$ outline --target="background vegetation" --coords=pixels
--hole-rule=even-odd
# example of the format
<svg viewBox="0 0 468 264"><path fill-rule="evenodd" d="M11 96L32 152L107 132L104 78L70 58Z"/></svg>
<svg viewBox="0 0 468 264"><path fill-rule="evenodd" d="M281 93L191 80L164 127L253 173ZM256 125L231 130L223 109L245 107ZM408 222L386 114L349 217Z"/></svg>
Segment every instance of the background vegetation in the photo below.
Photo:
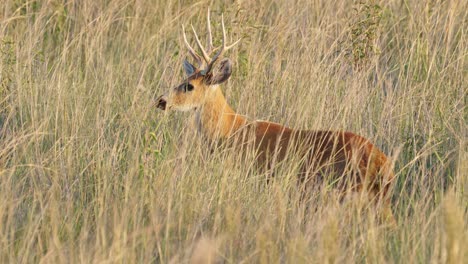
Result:
<svg viewBox="0 0 468 264"><path fill-rule="evenodd" d="M4 0L0 6L0 263L43 262L204 263L208 262L245 263L342 263L346 262L395 263L467 263L467 246L468 197L467 108L468 1L460 0L441 1L369 0L358 1L262 0L256 1L108 0ZM227 55L235 62L233 77L223 88L228 99L238 111L256 119L266 119L302 129L340 129L353 131L371 139L395 160L397 179L393 197L399 227L391 230L376 222L371 213L350 202L338 203L333 190L322 190L307 210L294 199L294 163L280 164L278 177L266 186L265 176L250 171L251 161L221 150L209 156L192 126L189 113L163 113L155 109L153 99L183 79L181 63L187 54L182 39L181 24L193 24L203 36L206 28L205 17L208 5L212 11L212 22L219 45L220 16L223 12L230 39L243 38L242 43Z"/></svg>

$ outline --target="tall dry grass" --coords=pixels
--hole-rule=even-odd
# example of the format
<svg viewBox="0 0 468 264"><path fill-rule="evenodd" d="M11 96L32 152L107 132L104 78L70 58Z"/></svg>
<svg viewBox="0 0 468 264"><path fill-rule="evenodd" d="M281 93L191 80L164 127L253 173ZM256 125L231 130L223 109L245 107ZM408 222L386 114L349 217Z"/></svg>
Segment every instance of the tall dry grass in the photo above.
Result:
<svg viewBox="0 0 468 264"><path fill-rule="evenodd" d="M208 262L247 263L347 263L351 262L390 263L461 263L467 261L468 178L467 129L467 54L468 2L462 0L440 1L313 1L305 0L215 1L101 0L66 1L4 0L0 10L0 263L43 262L204 263ZM294 161L280 165L275 180L265 185L265 176L251 171L251 162L220 148L209 155L189 121L189 113L163 114L154 108L153 99L183 79L181 63L186 54L181 35L181 24L193 24L203 32L208 5L212 11L213 26L219 30L220 14L224 13L230 39L243 37L241 44L227 55L236 63L231 80L222 87L229 101L238 111L256 119L266 119L302 129L340 129L353 131L371 139L395 160L396 181L393 198L398 227L392 230L375 221L372 211L350 202L339 203L333 190L321 190L307 207L295 201Z"/></svg>

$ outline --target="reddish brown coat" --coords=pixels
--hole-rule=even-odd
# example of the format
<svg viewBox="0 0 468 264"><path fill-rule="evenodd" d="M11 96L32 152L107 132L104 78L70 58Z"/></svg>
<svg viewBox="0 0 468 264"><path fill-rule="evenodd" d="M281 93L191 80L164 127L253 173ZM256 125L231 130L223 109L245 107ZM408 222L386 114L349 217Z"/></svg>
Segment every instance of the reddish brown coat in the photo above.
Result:
<svg viewBox="0 0 468 264"><path fill-rule="evenodd" d="M198 68L186 61L184 63L184 68L188 76L181 84L158 98L158 107L164 110L173 109L184 111L194 110L196 114L197 127L203 136L213 143L219 142L240 143L241 151L246 146L254 147L257 163L260 169L264 168L274 173L276 162L287 161L290 156L292 162L300 160L299 181L304 186L315 186L327 181L332 182L345 193L349 190L368 193L373 201L383 201L385 205L385 213L388 217L393 218L390 207L388 190L394 178L389 159L376 147L368 140L351 132L321 131L303 131L293 130L278 124L266 121L252 121L243 116L238 114L230 107L218 85L229 79L232 71L232 62L226 58L218 62L223 53L234 46L239 41L227 47L226 40L226 31L222 19L223 40L215 55L211 59L212 44L210 22L208 11L208 23L209 41L208 50L204 49L194 31L196 40L202 56L198 55L188 42L184 31L184 40L191 55L200 66ZM213 70L216 62L219 70Z"/></svg>

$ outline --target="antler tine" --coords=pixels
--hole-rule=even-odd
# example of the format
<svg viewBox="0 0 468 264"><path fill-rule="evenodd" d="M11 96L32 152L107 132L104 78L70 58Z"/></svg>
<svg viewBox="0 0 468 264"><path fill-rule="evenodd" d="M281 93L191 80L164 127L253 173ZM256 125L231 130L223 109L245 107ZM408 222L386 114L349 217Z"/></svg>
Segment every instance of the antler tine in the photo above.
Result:
<svg viewBox="0 0 468 264"><path fill-rule="evenodd" d="M224 16L222 13L222 22L221 20L223 38L222 39L222 45L220 49L216 55L212 58L210 63L208 65L207 70L209 71L213 65L223 53L233 47L240 42L241 39L239 39L235 42L232 44L228 46L226 46L226 32L224 22Z"/></svg>
<svg viewBox="0 0 468 264"><path fill-rule="evenodd" d="M203 47L193 26L192 24L192 30L195 36L196 41L198 46L201 51L203 57L207 64L209 64L211 60L211 59Z"/></svg>
<svg viewBox="0 0 468 264"><path fill-rule="evenodd" d="M202 64L202 60L201 58L194 50L190 45L187 39L184 26L182 24L183 35L184 41L191 55L199 65L199 68Z"/></svg>
<svg viewBox="0 0 468 264"><path fill-rule="evenodd" d="M228 50L235 46L236 45L240 42L241 38L240 38L232 44L228 46L225 45L226 33L224 22L224 17L222 13L222 24L223 40L223 53Z"/></svg>
<svg viewBox="0 0 468 264"><path fill-rule="evenodd" d="M210 14L210 10L208 7L207 16L207 21L208 39L208 48L207 53L210 53L213 49L212 31L211 30Z"/></svg>
<svg viewBox="0 0 468 264"><path fill-rule="evenodd" d="M226 47L225 50L226 51L230 49L236 45L240 42L242 38L240 38L232 44Z"/></svg>

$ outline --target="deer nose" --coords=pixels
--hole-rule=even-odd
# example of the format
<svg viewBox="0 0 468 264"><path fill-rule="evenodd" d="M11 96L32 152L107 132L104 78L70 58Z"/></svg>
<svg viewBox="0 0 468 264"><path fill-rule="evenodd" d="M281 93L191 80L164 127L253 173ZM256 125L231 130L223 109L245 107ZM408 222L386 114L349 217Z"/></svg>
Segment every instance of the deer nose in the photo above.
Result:
<svg viewBox="0 0 468 264"><path fill-rule="evenodd" d="M166 110L167 100L165 96L163 96L165 95L161 96L156 100L157 102L157 108L161 109L162 110Z"/></svg>

